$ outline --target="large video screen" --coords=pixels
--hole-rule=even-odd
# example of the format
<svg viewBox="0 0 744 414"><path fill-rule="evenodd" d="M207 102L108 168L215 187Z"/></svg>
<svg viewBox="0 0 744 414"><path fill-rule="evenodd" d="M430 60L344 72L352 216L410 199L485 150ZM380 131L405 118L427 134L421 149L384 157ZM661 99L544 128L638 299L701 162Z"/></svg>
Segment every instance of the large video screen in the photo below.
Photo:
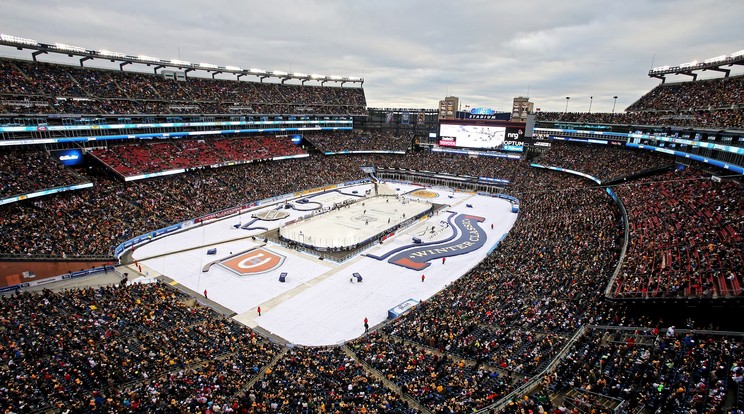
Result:
<svg viewBox="0 0 744 414"><path fill-rule="evenodd" d="M439 145L441 146L484 149L492 149L521 152L523 148L524 135L522 130L497 126L471 125L453 124L440 124Z"/></svg>

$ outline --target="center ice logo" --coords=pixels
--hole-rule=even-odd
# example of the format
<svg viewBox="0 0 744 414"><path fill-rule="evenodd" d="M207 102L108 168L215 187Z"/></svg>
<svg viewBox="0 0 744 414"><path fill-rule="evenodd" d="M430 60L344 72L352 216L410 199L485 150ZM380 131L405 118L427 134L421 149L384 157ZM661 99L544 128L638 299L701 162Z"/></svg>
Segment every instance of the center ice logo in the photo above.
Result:
<svg viewBox="0 0 744 414"><path fill-rule="evenodd" d="M439 194L433 191L420 189L422 190L417 190L411 193L412 196L429 199L430 198L435 198L439 196Z"/></svg>
<svg viewBox="0 0 744 414"><path fill-rule="evenodd" d="M259 248L232 258L221 263L221 264L239 275L247 275L263 273L279 268L283 263L286 257L279 254L263 248Z"/></svg>

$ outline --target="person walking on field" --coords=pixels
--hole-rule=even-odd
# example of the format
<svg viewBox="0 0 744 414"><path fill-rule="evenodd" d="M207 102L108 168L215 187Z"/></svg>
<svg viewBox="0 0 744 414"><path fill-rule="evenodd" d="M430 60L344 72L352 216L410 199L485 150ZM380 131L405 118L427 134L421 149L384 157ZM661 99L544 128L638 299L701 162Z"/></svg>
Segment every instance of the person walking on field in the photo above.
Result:
<svg viewBox="0 0 744 414"><path fill-rule="evenodd" d="M369 330L368 319L366 316L364 319L364 324L365 332L366 334Z"/></svg>
<svg viewBox="0 0 744 414"><path fill-rule="evenodd" d="M208 299L208 297L207 293L208 293L206 289L204 291L204 297Z"/></svg>
<svg viewBox="0 0 744 414"><path fill-rule="evenodd" d="M261 308L260 305L257 309L258 316L261 316Z"/></svg>
<svg viewBox="0 0 744 414"><path fill-rule="evenodd" d="M421 279L422 284L425 280L425 274L422 274Z"/></svg>

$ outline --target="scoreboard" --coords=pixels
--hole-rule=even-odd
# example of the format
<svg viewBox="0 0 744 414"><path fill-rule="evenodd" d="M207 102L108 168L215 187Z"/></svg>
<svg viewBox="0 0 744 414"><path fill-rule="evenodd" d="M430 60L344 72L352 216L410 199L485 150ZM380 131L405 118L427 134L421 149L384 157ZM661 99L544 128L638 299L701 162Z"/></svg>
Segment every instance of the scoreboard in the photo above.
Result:
<svg viewBox="0 0 744 414"><path fill-rule="evenodd" d="M443 147L452 147L507 151L516 152L523 152L524 146L524 139L525 123L504 121L490 121L476 120L470 121L460 119L456 120L441 120L439 131L439 145Z"/></svg>

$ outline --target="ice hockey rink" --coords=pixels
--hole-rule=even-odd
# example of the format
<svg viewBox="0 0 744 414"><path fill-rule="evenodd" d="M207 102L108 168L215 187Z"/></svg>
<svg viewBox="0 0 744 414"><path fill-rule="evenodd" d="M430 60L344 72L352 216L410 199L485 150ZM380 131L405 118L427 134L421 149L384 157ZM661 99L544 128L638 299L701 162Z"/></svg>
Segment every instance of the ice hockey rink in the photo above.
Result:
<svg viewBox="0 0 744 414"><path fill-rule="evenodd" d="M490 252L512 227L517 217L509 200L442 188L390 182L380 186L380 193L386 192L387 198L374 198L373 184L367 183L309 194L190 227L137 247L133 255L149 278L164 275L201 295L206 290L209 299L233 311L234 319L251 327L259 327L292 343L302 345L332 345L342 343L364 334L363 320L367 317L371 327L386 320L390 309L402 304L426 300L474 267ZM422 217L382 241L341 262L319 259L318 254L284 246L271 240L264 241L263 232L279 229L290 240L324 247L353 243L356 237L361 240L407 220L434 205L443 205L437 213ZM209 249L216 249L216 254L208 254Z"/></svg>

